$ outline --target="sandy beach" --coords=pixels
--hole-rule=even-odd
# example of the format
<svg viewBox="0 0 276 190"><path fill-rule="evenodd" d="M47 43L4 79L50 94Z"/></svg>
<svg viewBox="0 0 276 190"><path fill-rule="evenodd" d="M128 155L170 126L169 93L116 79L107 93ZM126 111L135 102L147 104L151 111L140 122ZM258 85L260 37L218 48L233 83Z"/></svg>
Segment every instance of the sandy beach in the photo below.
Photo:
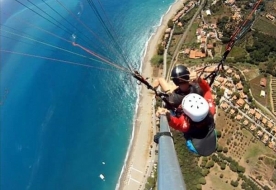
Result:
<svg viewBox="0 0 276 190"><path fill-rule="evenodd" d="M147 180L147 176L149 176L152 167L155 160L155 149L156 145L153 141L154 134L156 133L155 124L154 101L154 94L143 85L140 92L140 99L137 116L135 123L134 135L132 143L125 167L121 177L119 190L133 190L144 189L144 185ZM156 53L157 46L161 42L164 32L167 28L167 23L176 13L183 5L186 0L178 0L171 5L170 9L163 18L161 24L158 28L156 32L151 38L148 44L146 54L144 60L142 69L142 73L141 73L144 78L149 77L149 81L151 82L153 71L150 60Z"/></svg>

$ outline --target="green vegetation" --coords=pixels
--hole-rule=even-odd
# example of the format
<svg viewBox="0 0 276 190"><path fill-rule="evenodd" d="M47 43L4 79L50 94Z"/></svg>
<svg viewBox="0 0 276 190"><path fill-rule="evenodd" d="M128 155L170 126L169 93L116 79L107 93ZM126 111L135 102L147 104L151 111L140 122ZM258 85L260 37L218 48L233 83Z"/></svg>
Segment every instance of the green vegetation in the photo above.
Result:
<svg viewBox="0 0 276 190"><path fill-rule="evenodd" d="M276 42L275 44L276 39L271 36L266 35L258 32L254 32L253 35L253 45L251 46L246 46L246 50L249 54L253 64L257 64L260 62L268 61L270 57L271 59L276 58Z"/></svg>
<svg viewBox="0 0 276 190"><path fill-rule="evenodd" d="M198 163L199 157L197 157L193 154L188 151L185 144L185 140L183 138L183 134L176 131L172 131L173 133L175 146L175 150L176 150L179 162L183 176L184 177L187 189L192 190L200 189L199 188L200 184L205 184L206 182L203 177L205 177L204 172L205 174L209 172L208 170L206 171L202 170L198 165Z"/></svg>
<svg viewBox="0 0 276 190"><path fill-rule="evenodd" d="M162 65L163 63L163 56L159 55L155 55L151 60L152 65L158 67Z"/></svg>
<svg viewBox="0 0 276 190"><path fill-rule="evenodd" d="M270 21L264 17L260 17L259 18L258 17L254 23L254 24L253 28L258 31L262 31L261 32L270 36L272 36L276 37L276 32L275 34L276 29L276 25L274 24Z"/></svg>

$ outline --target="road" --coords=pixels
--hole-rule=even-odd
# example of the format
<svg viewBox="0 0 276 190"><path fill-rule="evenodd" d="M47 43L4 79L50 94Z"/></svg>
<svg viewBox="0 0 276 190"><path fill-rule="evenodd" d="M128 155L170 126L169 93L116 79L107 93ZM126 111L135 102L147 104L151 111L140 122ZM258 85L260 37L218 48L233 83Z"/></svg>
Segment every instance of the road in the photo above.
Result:
<svg viewBox="0 0 276 190"><path fill-rule="evenodd" d="M176 48L172 57L171 63L167 73L170 73L175 64L176 59L175 61L176 56L178 53L187 36L188 33L194 21L205 5L206 4L206 0L203 0L199 6L198 10L197 11L194 15L185 31L184 32L179 42L178 43ZM169 80L169 75L167 75L166 79Z"/></svg>

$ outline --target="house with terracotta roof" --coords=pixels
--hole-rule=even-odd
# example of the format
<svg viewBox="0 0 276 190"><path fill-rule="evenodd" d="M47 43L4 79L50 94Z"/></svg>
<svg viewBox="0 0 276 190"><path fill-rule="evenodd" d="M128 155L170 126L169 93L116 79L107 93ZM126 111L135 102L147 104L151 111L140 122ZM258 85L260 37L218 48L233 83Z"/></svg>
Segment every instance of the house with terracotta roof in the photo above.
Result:
<svg viewBox="0 0 276 190"><path fill-rule="evenodd" d="M271 129L273 126L272 122L270 121L267 122L267 127Z"/></svg>
<svg viewBox="0 0 276 190"><path fill-rule="evenodd" d="M167 28L165 31L165 34L170 34L170 33L172 29L171 28Z"/></svg>
<svg viewBox="0 0 276 190"><path fill-rule="evenodd" d="M245 104L244 108L245 110L249 110L250 108L248 104Z"/></svg>
<svg viewBox="0 0 276 190"><path fill-rule="evenodd" d="M239 107L242 107L245 103L245 101L244 100L240 98L236 103Z"/></svg>
<svg viewBox="0 0 276 190"><path fill-rule="evenodd" d="M260 138L263 134L263 131L259 130L257 133L257 134Z"/></svg>
<svg viewBox="0 0 276 190"><path fill-rule="evenodd" d="M263 143L267 143L269 139L269 137L266 133L263 137L262 141Z"/></svg>
<svg viewBox="0 0 276 190"><path fill-rule="evenodd" d="M238 94L240 94L240 98L243 99L247 99L247 95L242 91Z"/></svg>
<svg viewBox="0 0 276 190"><path fill-rule="evenodd" d="M249 123L250 122L246 119L245 121L244 119L243 125L247 126Z"/></svg>
<svg viewBox="0 0 276 190"><path fill-rule="evenodd" d="M237 100L237 96L235 94L232 98L232 100Z"/></svg>
<svg viewBox="0 0 276 190"><path fill-rule="evenodd" d="M168 39L169 38L169 34L165 34L164 36L164 40Z"/></svg>
<svg viewBox="0 0 276 190"><path fill-rule="evenodd" d="M201 51L195 50L191 50L189 56L189 58L193 59L204 58L206 57L206 53L202 53Z"/></svg>
<svg viewBox="0 0 276 190"><path fill-rule="evenodd" d="M255 114L255 119L260 120L261 118L261 114L256 111Z"/></svg>
<svg viewBox="0 0 276 190"><path fill-rule="evenodd" d="M237 73L236 75L235 73L234 78L239 79L240 79L240 77Z"/></svg>
<svg viewBox="0 0 276 190"><path fill-rule="evenodd" d="M267 120L264 116L262 119L262 123L265 124L267 123Z"/></svg>
<svg viewBox="0 0 276 190"><path fill-rule="evenodd" d="M238 114L236 117L236 118L239 122L243 117L242 115Z"/></svg>
<svg viewBox="0 0 276 190"><path fill-rule="evenodd" d="M254 131L256 128L257 127L253 124L251 124L250 129L250 130Z"/></svg>
<svg viewBox="0 0 276 190"><path fill-rule="evenodd" d="M250 109L249 112L252 116L255 114L255 110L254 109Z"/></svg>
<svg viewBox="0 0 276 190"><path fill-rule="evenodd" d="M232 74L233 70L229 68L230 69L227 69L226 73L228 74Z"/></svg>
<svg viewBox="0 0 276 190"><path fill-rule="evenodd" d="M235 112L234 108L233 110L232 108L230 111L230 114L234 114Z"/></svg>
<svg viewBox="0 0 276 190"><path fill-rule="evenodd" d="M243 86L241 82L237 83L236 86L237 90L242 90L243 88Z"/></svg>
<svg viewBox="0 0 276 190"><path fill-rule="evenodd" d="M226 109L230 106L225 102L224 102L219 106L223 109Z"/></svg>
<svg viewBox="0 0 276 190"><path fill-rule="evenodd" d="M228 81L225 83L225 86L229 88L230 89L232 89L234 86L234 84Z"/></svg>
<svg viewBox="0 0 276 190"><path fill-rule="evenodd" d="M261 78L260 83L260 84L262 87L266 87L267 80L265 79L267 78Z"/></svg>
<svg viewBox="0 0 276 190"><path fill-rule="evenodd" d="M177 24L180 28L181 27L183 26L182 22L178 22Z"/></svg>
<svg viewBox="0 0 276 190"><path fill-rule="evenodd" d="M272 132L276 133L276 127L275 125L272 129Z"/></svg>
<svg viewBox="0 0 276 190"><path fill-rule="evenodd" d="M217 77L217 79L216 79L218 82L223 83L226 81L226 78L222 77Z"/></svg>
<svg viewBox="0 0 276 190"><path fill-rule="evenodd" d="M213 85L214 87L218 87L222 84L220 82L216 81L214 81Z"/></svg>

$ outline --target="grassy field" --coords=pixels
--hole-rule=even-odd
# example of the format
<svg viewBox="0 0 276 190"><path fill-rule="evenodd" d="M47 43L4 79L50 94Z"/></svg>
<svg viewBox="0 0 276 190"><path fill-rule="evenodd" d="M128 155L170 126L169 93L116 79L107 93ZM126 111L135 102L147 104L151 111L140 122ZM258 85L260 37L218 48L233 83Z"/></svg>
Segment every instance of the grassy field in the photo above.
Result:
<svg viewBox="0 0 276 190"><path fill-rule="evenodd" d="M182 45L185 49L185 47L189 47L191 44L195 43L197 39L196 36L196 31L198 27L199 23L195 22L194 22L191 27L188 33L187 34L187 38L186 36L185 43Z"/></svg>
<svg viewBox="0 0 276 190"><path fill-rule="evenodd" d="M269 94L269 80L270 80L267 76L267 83L266 87L264 87L260 86L260 79L264 77L263 75L259 75L259 76L251 80L250 81L250 85L251 91L253 95L254 98L260 103L265 106L270 108L271 107L270 103ZM264 90L266 94L265 97L262 97L260 96L261 90Z"/></svg>
<svg viewBox="0 0 276 190"><path fill-rule="evenodd" d="M228 56L231 57L246 57L248 53L247 52L245 49L237 46L234 46L232 50L231 51Z"/></svg>
<svg viewBox="0 0 276 190"><path fill-rule="evenodd" d="M254 23L254 24L253 28L269 35L276 37L276 25L274 24L270 21L264 17L258 17Z"/></svg>
<svg viewBox="0 0 276 190"><path fill-rule="evenodd" d="M240 188L235 188L230 184L231 180L236 180L238 176L237 174L231 171L228 167L224 170L221 170L219 166L217 164L211 169L210 173L213 175L208 175L206 178L206 185L202 186L202 190L225 190L242 189ZM223 177L221 179L220 176L222 173Z"/></svg>
<svg viewBox="0 0 276 190"><path fill-rule="evenodd" d="M257 77L258 75L259 77L259 70L258 66L247 63L238 63L240 64L235 64L235 68L236 67L242 71L243 71L244 74L246 78L246 80L250 81L251 80Z"/></svg>
<svg viewBox="0 0 276 190"><path fill-rule="evenodd" d="M219 108L217 111L216 124L216 128L221 131L222 137L218 140L218 144L223 147L227 147L228 149L226 156L231 157L247 170L245 170L245 175L255 178L259 176L263 176L258 182L264 185L267 183L271 184L271 187L276 187L275 176L276 171L273 164L276 160L276 156L275 152L268 147L264 145L261 141L252 135L252 132L244 128L243 129L237 120L229 118L232 117ZM237 173L232 172L227 166L225 170L221 170L217 167L212 168L210 174L206 178L207 184L201 189L205 190L210 189L241 189L240 185L236 188L232 187L230 184L231 180L236 180L238 177L231 177ZM223 174L223 179L220 178L220 174ZM259 158L263 158L261 162ZM226 179L228 179L228 183L226 183Z"/></svg>

